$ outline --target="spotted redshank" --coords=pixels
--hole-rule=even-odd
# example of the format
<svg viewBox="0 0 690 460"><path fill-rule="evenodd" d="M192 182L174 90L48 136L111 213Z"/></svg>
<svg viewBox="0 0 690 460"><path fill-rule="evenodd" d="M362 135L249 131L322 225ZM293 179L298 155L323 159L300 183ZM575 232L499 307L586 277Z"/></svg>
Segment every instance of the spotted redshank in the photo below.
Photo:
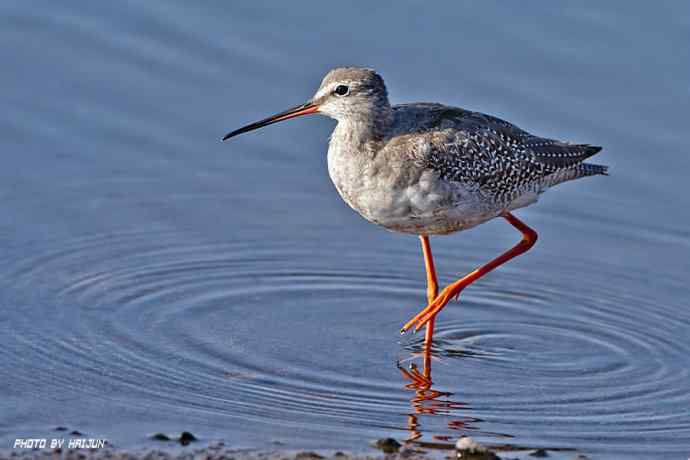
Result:
<svg viewBox="0 0 690 460"><path fill-rule="evenodd" d="M328 148L328 168L330 177L344 201L367 220L393 231L419 235L421 242L427 277L427 306L402 327L401 334L410 329L417 331L426 325L425 349L431 348L435 316L470 284L502 264L530 249L537 240L537 233L513 215L512 211L535 203L542 192L554 185L582 177L607 173L607 166L585 163L584 160L600 151L601 147L571 143L535 136L501 119L481 113L435 103L414 103L391 106L383 79L372 69L348 67L334 69L326 75L315 95L306 103L228 133L223 140L284 120L308 114L323 114L338 120ZM437 279L428 235L443 235L471 228L496 217L502 217L521 232L523 238L511 249L438 292Z"/></svg>

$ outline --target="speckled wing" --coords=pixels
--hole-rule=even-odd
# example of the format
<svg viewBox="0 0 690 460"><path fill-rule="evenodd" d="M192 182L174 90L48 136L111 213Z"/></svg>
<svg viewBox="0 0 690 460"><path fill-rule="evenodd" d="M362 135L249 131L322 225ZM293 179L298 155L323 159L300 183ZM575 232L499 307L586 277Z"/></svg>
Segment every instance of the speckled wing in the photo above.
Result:
<svg viewBox="0 0 690 460"><path fill-rule="evenodd" d="M466 186L496 197L516 195L528 189L540 189L563 181L594 174L606 174L606 167L582 163L585 159L599 152L602 148L583 144L571 144L551 139L537 137L503 120L488 115L451 107L439 106L431 109L429 122L425 128L429 145L428 153L425 157L426 166L439 172L444 179L461 182Z"/></svg>

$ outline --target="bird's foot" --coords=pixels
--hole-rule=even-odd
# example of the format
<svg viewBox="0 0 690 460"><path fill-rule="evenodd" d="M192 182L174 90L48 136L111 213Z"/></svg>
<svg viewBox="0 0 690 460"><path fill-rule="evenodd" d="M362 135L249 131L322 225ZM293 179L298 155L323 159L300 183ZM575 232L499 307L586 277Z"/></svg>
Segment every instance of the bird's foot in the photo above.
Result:
<svg viewBox="0 0 690 460"><path fill-rule="evenodd" d="M442 310L453 297L458 299L464 286L459 286L455 284L452 284L443 289L440 294L421 311L404 325L401 330L402 335L412 328L414 334L415 333L422 328Z"/></svg>

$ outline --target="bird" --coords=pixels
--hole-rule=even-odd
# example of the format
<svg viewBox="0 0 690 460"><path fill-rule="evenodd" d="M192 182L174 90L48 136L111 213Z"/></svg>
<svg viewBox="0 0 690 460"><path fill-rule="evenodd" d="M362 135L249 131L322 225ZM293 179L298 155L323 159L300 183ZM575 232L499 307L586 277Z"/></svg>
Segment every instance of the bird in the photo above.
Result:
<svg viewBox="0 0 690 460"><path fill-rule="evenodd" d="M534 135L498 117L458 107L426 102L391 105L383 78L373 69L361 67L341 67L328 71L314 95L303 104L227 133L221 141L282 121L310 114L320 114L335 119L337 123L330 138L327 156L328 173L341 198L365 219L390 231L417 235L421 242L427 282L427 305L401 327L401 335L412 329L414 333L425 327L425 350L431 349L436 316L454 298L458 299L465 288L494 269L529 250L537 242L538 233L515 216L513 211L534 204L547 189L564 182L588 176L608 175L608 166L584 162L603 147L567 142ZM440 290L429 240L430 236L445 235L469 229L500 216L521 233L521 240L507 251Z"/></svg>

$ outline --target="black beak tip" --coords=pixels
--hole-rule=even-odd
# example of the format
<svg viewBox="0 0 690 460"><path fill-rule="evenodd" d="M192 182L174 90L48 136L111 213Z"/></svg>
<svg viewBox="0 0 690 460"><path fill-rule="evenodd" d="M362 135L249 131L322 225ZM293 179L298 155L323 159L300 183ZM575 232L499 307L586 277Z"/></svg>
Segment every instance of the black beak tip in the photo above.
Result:
<svg viewBox="0 0 690 460"><path fill-rule="evenodd" d="M319 108L312 102L307 102L307 103L294 107L283 112L279 113L260 121L250 124L226 134L221 140L223 142L235 136L261 128L283 120L310 113L314 113Z"/></svg>

